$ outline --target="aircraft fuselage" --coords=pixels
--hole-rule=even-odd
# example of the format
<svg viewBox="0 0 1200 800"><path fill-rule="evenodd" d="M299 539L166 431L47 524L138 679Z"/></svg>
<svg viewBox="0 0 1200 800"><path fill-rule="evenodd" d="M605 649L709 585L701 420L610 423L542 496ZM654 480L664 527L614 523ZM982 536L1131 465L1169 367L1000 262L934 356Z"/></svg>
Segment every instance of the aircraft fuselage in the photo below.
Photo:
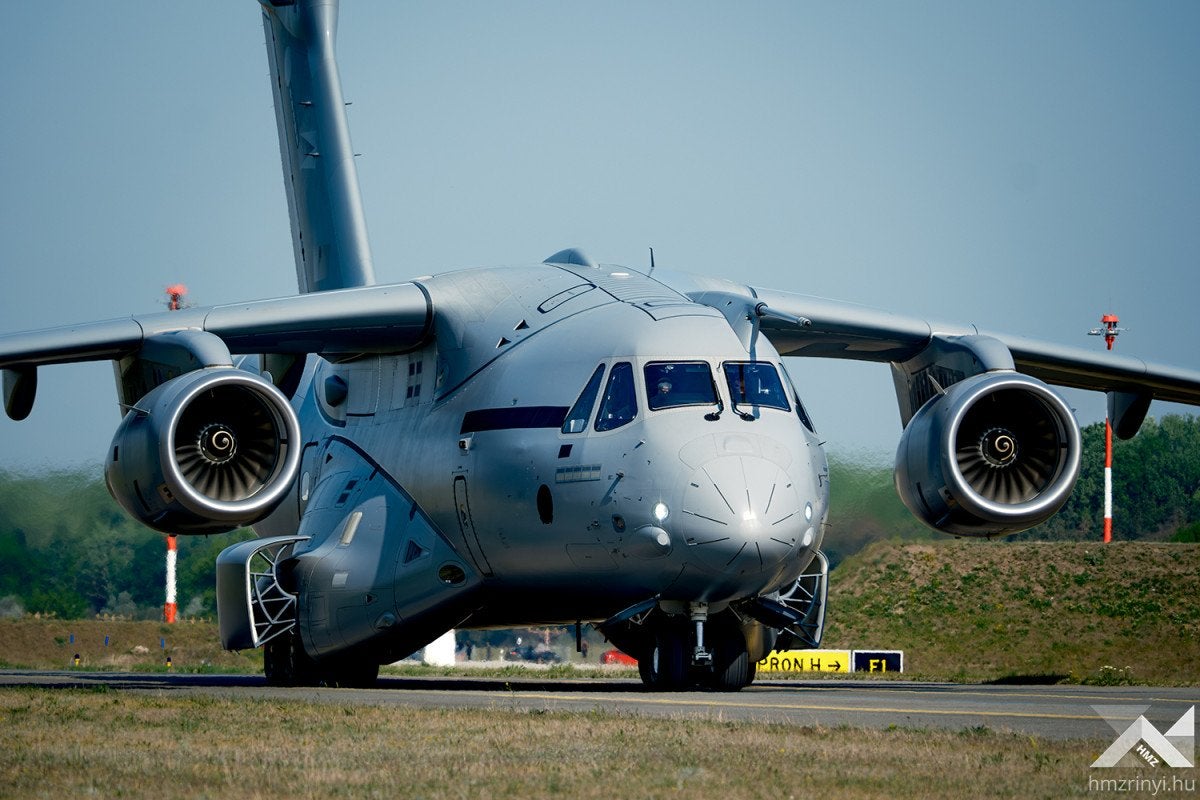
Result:
<svg viewBox="0 0 1200 800"><path fill-rule="evenodd" d="M722 315L645 276L617 268L541 266L461 271L414 281L428 293L436 310L433 342L404 354L361 357L338 364L313 357L295 399L306 446L296 494L258 528L268 534L291 532L323 481L339 482L333 493L380 470L408 493L464 563L482 578L482 594L469 624L487 625L601 620L647 597L722 608L730 601L771 592L795 579L820 545L828 502L827 463L778 355L764 338L747 351ZM349 470L325 454L329 441L351 442L364 458ZM338 528L315 532L311 548Z"/></svg>

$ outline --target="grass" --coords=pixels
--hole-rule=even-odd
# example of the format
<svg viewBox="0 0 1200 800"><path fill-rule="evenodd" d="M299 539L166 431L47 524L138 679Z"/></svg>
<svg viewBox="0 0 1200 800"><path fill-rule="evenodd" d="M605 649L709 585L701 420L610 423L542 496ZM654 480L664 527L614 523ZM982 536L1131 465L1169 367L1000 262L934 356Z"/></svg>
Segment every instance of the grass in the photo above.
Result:
<svg viewBox="0 0 1200 800"><path fill-rule="evenodd" d="M197 674L212 673L261 674L263 666L261 650L230 652L221 649L216 625L209 621L187 621L171 625L154 622L100 619L84 620L63 620L28 616L17 619L0 619L0 668L13 669L156 672L167 672L166 657L171 657L171 672ZM460 676L466 674L481 677L535 677L547 679L636 677L636 667L601 665L594 661L544 665L520 663L447 667L411 662L383 667L382 674L421 677ZM81 656L78 668L74 663L74 655Z"/></svg>
<svg viewBox="0 0 1200 800"><path fill-rule="evenodd" d="M905 670L913 677L959 680L1003 680L1026 676L1082 683L1195 685L1200 679L1193 665L1200 661L1200 545L1134 542L1105 545L1085 543L996 543L948 540L935 543L881 542L848 559L831 576L825 647L905 649Z"/></svg>
<svg viewBox="0 0 1200 800"><path fill-rule="evenodd" d="M256 673L262 671L262 651L229 652L221 649L216 625L212 622L192 620L169 625L155 622L101 619L71 620L26 616L15 619L0 619L0 667L22 669L67 669L75 667L74 656L80 656L79 669L91 671L166 671L166 659L170 657L173 671L192 673Z"/></svg>
<svg viewBox="0 0 1200 800"><path fill-rule="evenodd" d="M858 798L1060 797L1086 794L1090 763L1108 744L1102 741L1047 741L978 727L956 732L939 730L822 728L696 720L655 720L597 710L586 713L530 712L347 706L276 700L245 701L118 692L23 688L0 690L0 798L95 796L135 798L359 797L478 798L564 796L574 798L655 798L697 795L727 798L853 797Z"/></svg>
<svg viewBox="0 0 1200 800"><path fill-rule="evenodd" d="M1200 544L1122 543L1108 544L947 541L931 542L880 542L847 559L831 573L825 647L833 649L904 649L906 674L886 679L922 679L935 681L1187 685L1200 685L1200 583ZM168 655L176 672L262 672L262 651L225 652L220 649L214 623L197 620L169 626L158 623L94 619L74 621L28 618L0 619L0 668L69 669L77 652L84 670L162 671ZM633 676L634 670L598 666L587 670L583 662L554 666L535 674L545 678ZM385 672L410 675L463 675L463 669L406 665ZM473 667L467 674L504 677L528 674L531 668L514 664L482 670Z"/></svg>

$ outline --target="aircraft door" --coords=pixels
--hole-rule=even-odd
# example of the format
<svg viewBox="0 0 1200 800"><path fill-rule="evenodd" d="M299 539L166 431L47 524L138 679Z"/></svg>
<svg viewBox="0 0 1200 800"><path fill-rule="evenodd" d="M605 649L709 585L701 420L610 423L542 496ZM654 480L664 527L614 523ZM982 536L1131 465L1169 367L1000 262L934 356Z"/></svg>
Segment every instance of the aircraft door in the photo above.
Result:
<svg viewBox="0 0 1200 800"><path fill-rule="evenodd" d="M469 496L466 475L455 475L453 485L454 498L459 529L465 550L480 573L486 577L492 577L494 573L485 555L473 522L470 507Z"/></svg>

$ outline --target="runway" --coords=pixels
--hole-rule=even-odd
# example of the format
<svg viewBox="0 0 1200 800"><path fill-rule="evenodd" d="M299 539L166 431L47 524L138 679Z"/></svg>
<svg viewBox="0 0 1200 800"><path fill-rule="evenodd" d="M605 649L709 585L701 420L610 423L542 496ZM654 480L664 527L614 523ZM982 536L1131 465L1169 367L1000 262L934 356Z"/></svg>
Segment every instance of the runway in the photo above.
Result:
<svg viewBox="0 0 1200 800"><path fill-rule="evenodd" d="M31 686L65 689L103 686L116 691L206 695L251 699L288 699L345 704L530 711L601 711L667 718L694 718L823 727L843 726L965 729L978 726L1048 738L1113 738L1114 732L1091 706L1150 706L1146 718L1164 730L1200 699L1200 688L967 685L935 683L840 681L762 681L738 693L685 692L665 693L646 691L637 680L552 680L455 677L451 678L382 677L376 689L270 688L261 676L9 671L0 671L0 687ZM1136 719L1138 709L1130 709L1130 721Z"/></svg>

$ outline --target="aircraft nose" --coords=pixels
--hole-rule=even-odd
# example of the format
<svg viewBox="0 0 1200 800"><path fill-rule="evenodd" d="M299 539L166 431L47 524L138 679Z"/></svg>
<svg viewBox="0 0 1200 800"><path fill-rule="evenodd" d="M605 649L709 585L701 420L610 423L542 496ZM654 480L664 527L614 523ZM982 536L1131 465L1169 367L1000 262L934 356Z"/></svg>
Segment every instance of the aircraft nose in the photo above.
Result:
<svg viewBox="0 0 1200 800"><path fill-rule="evenodd" d="M772 569L811 541L812 534L806 532L811 530L811 505L806 509L788 473L776 463L760 457L745 455L727 455L711 460L694 471L685 490L680 518L686 543L697 559L711 569L727 572L758 572Z"/></svg>

